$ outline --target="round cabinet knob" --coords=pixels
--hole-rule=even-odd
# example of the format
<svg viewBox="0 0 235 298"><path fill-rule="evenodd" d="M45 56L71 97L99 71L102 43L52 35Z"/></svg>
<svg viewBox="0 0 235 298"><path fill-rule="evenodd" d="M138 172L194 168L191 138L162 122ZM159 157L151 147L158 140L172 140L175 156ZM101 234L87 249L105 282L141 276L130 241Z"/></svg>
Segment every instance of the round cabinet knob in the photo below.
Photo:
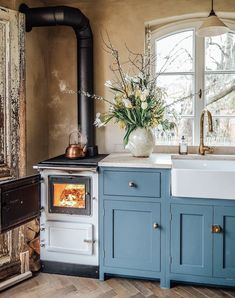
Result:
<svg viewBox="0 0 235 298"><path fill-rule="evenodd" d="M220 225L213 225L212 228L212 233L221 233L222 231L222 229Z"/></svg>
<svg viewBox="0 0 235 298"><path fill-rule="evenodd" d="M153 223L153 227L154 229L158 229L159 228L159 224L157 223Z"/></svg>
<svg viewBox="0 0 235 298"><path fill-rule="evenodd" d="M128 183L129 187L135 187L136 186L134 182L131 181Z"/></svg>

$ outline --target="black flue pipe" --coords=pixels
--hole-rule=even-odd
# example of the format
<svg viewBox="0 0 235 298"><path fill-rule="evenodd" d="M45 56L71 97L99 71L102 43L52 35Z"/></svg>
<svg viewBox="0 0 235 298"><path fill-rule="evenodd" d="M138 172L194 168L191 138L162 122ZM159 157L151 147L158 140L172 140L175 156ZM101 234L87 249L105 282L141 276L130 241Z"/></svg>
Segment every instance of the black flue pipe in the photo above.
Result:
<svg viewBox="0 0 235 298"><path fill-rule="evenodd" d="M77 39L77 90L82 90L93 94L93 37L91 28L88 19L79 9L70 7L62 6L50 7L30 8L25 4L21 4L19 11L26 15L26 31L29 32L35 27L55 26L60 25L72 27L75 32ZM94 156L98 154L97 146L95 146L94 121L94 105L93 100L82 94L78 93L77 103L78 125L82 133L86 135L88 140L88 153L90 156Z"/></svg>

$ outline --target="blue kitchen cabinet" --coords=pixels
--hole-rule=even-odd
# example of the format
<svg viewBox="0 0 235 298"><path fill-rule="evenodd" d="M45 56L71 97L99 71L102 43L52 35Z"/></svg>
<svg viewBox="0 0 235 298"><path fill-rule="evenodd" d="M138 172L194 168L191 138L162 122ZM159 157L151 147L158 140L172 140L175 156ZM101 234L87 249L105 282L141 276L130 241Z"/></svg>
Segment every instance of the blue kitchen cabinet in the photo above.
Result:
<svg viewBox="0 0 235 298"><path fill-rule="evenodd" d="M171 198L176 203L171 203L169 210L171 223L168 238L170 243L169 248L170 263L169 268L166 273L166 283L170 287L170 281L202 283L208 285L235 286L235 201L206 199L207 200L192 198Z"/></svg>
<svg viewBox="0 0 235 298"><path fill-rule="evenodd" d="M104 202L105 215L104 224L104 233L105 237L104 242L104 248L105 254L104 261L104 265L108 267L123 268L134 270L155 271L160 271L160 228L161 224L160 213L160 203L152 203L136 202L122 201L108 200Z"/></svg>
<svg viewBox="0 0 235 298"><path fill-rule="evenodd" d="M234 286L235 284L235 207L230 207L216 206L214 209L214 225L217 229L213 235L214 252L213 256L214 262L214 268L213 273L215 277L222 277L227 278L234 279Z"/></svg>
<svg viewBox="0 0 235 298"><path fill-rule="evenodd" d="M99 227L100 243L99 247L100 253L100 279L103 280L106 275L112 275L156 279L160 279L161 287L166 287L165 279L166 261L166 238L165 209L166 201L170 194L169 182L170 174L169 170L134 168L101 167L99 178Z"/></svg>
<svg viewBox="0 0 235 298"><path fill-rule="evenodd" d="M171 209L171 272L183 274L187 274L205 276L212 276L212 237L211 228L213 217L213 207L209 206L191 205L172 204Z"/></svg>
<svg viewBox="0 0 235 298"><path fill-rule="evenodd" d="M158 169L101 167L99 178L99 236L100 280L104 279L106 275L112 275L153 279L160 279L160 287L170 287L172 282L190 282L209 285L235 286L235 200L220 200L192 198L179 198L170 196L170 170Z"/></svg>

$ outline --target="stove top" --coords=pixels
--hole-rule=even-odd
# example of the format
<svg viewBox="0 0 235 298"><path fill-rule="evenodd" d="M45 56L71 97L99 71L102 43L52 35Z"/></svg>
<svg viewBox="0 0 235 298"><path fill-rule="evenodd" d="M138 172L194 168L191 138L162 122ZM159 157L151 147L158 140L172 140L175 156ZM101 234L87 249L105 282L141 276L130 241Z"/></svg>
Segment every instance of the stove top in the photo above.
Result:
<svg viewBox="0 0 235 298"><path fill-rule="evenodd" d="M38 163L38 166L50 166L54 167L59 166L64 166L69 167L67 166L75 167L73 166L91 167L98 166L98 162L100 161L108 155L106 154L99 154L98 156L92 157L88 157L73 159L66 158L65 155L61 155Z"/></svg>

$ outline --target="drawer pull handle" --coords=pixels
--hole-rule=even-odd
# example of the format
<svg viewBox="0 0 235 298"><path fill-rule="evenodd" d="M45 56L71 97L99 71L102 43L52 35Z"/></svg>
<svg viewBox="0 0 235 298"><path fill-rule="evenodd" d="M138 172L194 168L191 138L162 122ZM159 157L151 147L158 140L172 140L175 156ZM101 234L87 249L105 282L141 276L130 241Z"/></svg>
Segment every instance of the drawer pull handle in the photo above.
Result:
<svg viewBox="0 0 235 298"><path fill-rule="evenodd" d="M159 228L159 224L157 223L153 223L153 227L154 229L158 229Z"/></svg>
<svg viewBox="0 0 235 298"><path fill-rule="evenodd" d="M133 182L131 181L128 183L129 187L133 187L131 188L136 187L136 184Z"/></svg>
<svg viewBox="0 0 235 298"><path fill-rule="evenodd" d="M221 233L222 231L222 229L220 225L212 225L212 230L211 228L212 233Z"/></svg>

